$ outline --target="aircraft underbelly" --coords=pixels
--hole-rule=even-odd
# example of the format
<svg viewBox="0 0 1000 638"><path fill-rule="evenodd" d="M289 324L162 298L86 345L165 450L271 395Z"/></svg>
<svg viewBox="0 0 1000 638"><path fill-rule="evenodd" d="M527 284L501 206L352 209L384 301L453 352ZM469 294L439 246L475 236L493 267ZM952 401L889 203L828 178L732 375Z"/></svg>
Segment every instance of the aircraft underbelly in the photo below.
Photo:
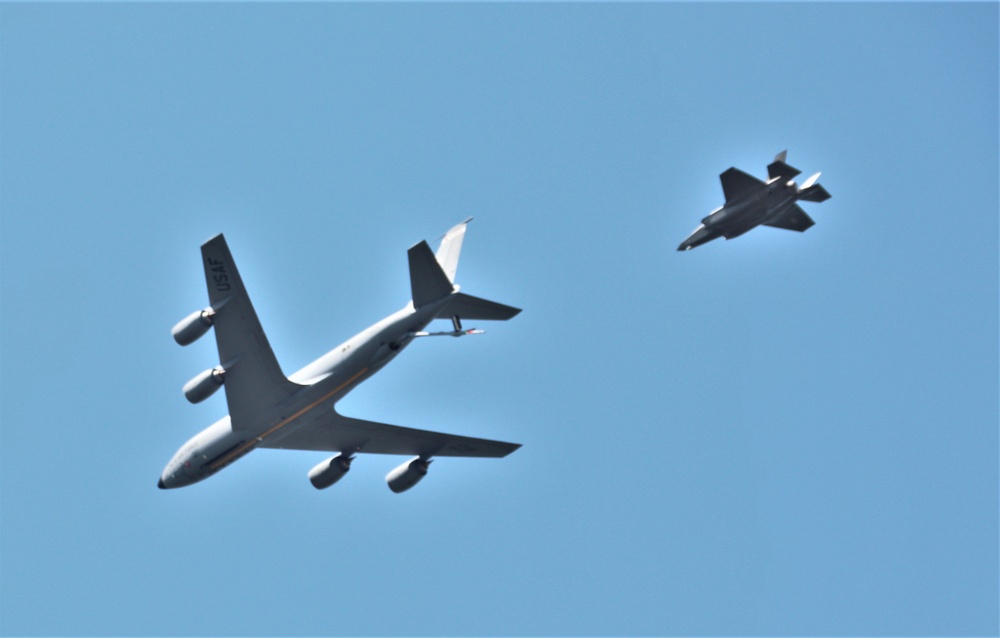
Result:
<svg viewBox="0 0 1000 638"><path fill-rule="evenodd" d="M745 210L743 214L737 219L733 220L732 225L727 228L724 234L727 239L735 238L767 222L783 215L794 203L794 198L785 196L773 195L754 208Z"/></svg>
<svg viewBox="0 0 1000 638"><path fill-rule="evenodd" d="M765 217L766 211L762 205L756 209L746 211L738 218L733 220L723 233L726 239L737 237L745 233L759 225Z"/></svg>
<svg viewBox="0 0 1000 638"><path fill-rule="evenodd" d="M278 412L256 433L257 443L267 442L268 447L279 447L281 439L311 425L314 420L323 418L343 398L352 390L373 375L401 352L412 340L406 327L414 320L408 312L403 320L396 319L380 330L344 345L342 356L337 359L332 357L323 359L336 362L331 369L323 371L319 380L304 388L279 407ZM412 325L421 330L431 320L422 318Z"/></svg>
<svg viewBox="0 0 1000 638"><path fill-rule="evenodd" d="M373 371L363 367L359 369L342 367L326 378L298 394L294 401L283 407L279 417L259 435L260 439L270 442L302 427L310 422L326 410L332 410L335 403L341 399L353 389L373 374Z"/></svg>

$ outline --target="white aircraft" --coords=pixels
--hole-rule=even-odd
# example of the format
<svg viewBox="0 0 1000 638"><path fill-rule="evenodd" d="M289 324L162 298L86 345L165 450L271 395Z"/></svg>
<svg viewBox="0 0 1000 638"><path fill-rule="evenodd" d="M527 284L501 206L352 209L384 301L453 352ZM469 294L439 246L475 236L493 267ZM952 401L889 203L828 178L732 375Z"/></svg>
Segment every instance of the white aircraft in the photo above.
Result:
<svg viewBox="0 0 1000 638"><path fill-rule="evenodd" d="M210 305L189 315L171 330L179 345L189 345L214 326L220 364L199 374L184 386L184 394L191 403L201 402L225 385L229 414L186 442L167 464L157 486L163 489L182 487L203 480L257 448L311 450L337 453L309 471L309 479L318 490L331 486L346 474L356 453L415 455L385 476L391 491L398 493L409 489L426 475L432 457L505 457L521 445L421 430L344 417L335 410L336 403L398 355L415 337L480 335L483 331L463 328L460 320L507 320L519 314L520 309L464 294L453 283L465 232L470 218L447 231L435 255L424 240L408 250L412 300L403 309L381 320L286 379L259 322L222 233L201 246ZM454 330L426 333L425 329L435 318L451 318Z"/></svg>

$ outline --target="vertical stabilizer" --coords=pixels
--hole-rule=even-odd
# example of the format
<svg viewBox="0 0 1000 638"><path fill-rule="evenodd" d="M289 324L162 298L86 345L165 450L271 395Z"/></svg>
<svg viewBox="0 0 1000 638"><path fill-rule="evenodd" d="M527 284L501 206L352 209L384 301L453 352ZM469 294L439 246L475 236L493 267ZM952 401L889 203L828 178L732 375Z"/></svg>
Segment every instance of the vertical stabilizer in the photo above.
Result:
<svg viewBox="0 0 1000 638"><path fill-rule="evenodd" d="M435 255L445 274L450 282L454 283L457 267L467 225L474 218L470 217L447 231L441 241L441 243Z"/></svg>
<svg viewBox="0 0 1000 638"><path fill-rule="evenodd" d="M789 180L799 175L802 172L786 163L787 151L782 151L776 155L774 161L768 165L768 174L771 179L778 177Z"/></svg>
<svg viewBox="0 0 1000 638"><path fill-rule="evenodd" d="M408 250L408 257L413 307L417 308L441 299L453 292L454 288L426 241L422 241Z"/></svg>

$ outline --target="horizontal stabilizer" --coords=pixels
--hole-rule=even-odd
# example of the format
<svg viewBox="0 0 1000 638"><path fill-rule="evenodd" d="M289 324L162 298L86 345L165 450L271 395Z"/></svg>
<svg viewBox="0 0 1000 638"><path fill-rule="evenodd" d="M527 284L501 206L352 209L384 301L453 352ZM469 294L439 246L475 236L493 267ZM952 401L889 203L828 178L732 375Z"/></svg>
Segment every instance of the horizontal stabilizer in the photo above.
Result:
<svg viewBox="0 0 1000 638"><path fill-rule="evenodd" d="M454 287L426 241L422 241L408 250L408 256L413 307L417 308L441 299L452 293Z"/></svg>
<svg viewBox="0 0 1000 638"><path fill-rule="evenodd" d="M520 309L459 292L453 295L450 302L437 314L436 318L446 318L454 316L469 320L508 320L520 313Z"/></svg>
<svg viewBox="0 0 1000 638"><path fill-rule="evenodd" d="M814 184L799 191L799 199L812 202L823 202L832 197L820 184Z"/></svg>
<svg viewBox="0 0 1000 638"><path fill-rule="evenodd" d="M800 232L803 232L815 224L814 220L797 205L793 205L789 210L779 217L773 220L763 223L767 226Z"/></svg>
<svg viewBox="0 0 1000 638"><path fill-rule="evenodd" d="M789 165L785 162L787 155L787 151L783 151L777 154L773 162L767 166L769 178L773 179L779 177L789 180L799 175L801 171Z"/></svg>

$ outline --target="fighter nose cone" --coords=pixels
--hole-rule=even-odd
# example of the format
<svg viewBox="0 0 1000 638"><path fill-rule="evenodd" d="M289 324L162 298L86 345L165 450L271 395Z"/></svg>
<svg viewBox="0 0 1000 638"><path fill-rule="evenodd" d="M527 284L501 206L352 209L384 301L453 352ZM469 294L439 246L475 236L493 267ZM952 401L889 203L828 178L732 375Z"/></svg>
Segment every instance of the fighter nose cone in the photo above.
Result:
<svg viewBox="0 0 1000 638"><path fill-rule="evenodd" d="M678 251L686 251L705 243L713 238L711 231L702 224L678 246Z"/></svg>

